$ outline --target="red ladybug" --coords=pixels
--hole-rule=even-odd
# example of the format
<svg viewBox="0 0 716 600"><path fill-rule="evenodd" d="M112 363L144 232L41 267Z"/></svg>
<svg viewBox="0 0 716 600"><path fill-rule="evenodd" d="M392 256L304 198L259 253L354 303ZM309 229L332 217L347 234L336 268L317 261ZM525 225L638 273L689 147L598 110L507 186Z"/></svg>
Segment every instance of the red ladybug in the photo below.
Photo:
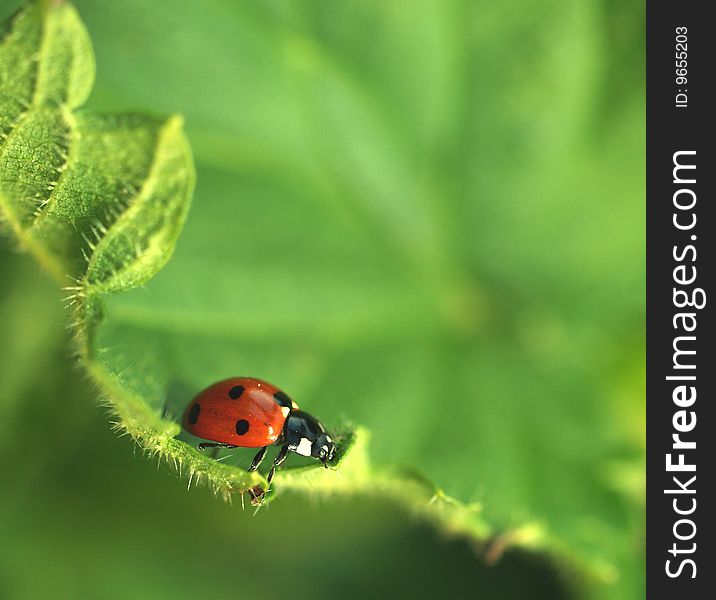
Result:
<svg viewBox="0 0 716 600"><path fill-rule="evenodd" d="M199 444L198 448L202 450L208 447L246 447L261 448L254 458L248 471L255 471L262 462L268 447L273 444L282 446L268 474L266 481L270 484L276 470L285 460L289 451L316 458L325 465L334 458L335 444L319 421L303 411L283 392L271 384L255 378L237 377L215 383L197 395L188 405L183 415L183 426L190 434L212 441Z"/></svg>

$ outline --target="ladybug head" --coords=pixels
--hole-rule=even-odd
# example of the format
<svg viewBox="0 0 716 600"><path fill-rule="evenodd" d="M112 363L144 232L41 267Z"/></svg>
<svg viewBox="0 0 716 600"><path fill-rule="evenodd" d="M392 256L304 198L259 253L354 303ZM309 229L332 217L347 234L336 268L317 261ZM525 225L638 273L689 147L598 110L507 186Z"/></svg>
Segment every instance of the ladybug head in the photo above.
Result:
<svg viewBox="0 0 716 600"><path fill-rule="evenodd" d="M327 433L323 432L317 437L312 446L312 455L323 463L327 468L327 463L333 459L336 449L335 444L332 439Z"/></svg>
<svg viewBox="0 0 716 600"><path fill-rule="evenodd" d="M334 458L336 447L331 437L320 422L309 414L296 409L291 411L284 426L284 434L290 450L304 456L310 456L319 460L326 466Z"/></svg>

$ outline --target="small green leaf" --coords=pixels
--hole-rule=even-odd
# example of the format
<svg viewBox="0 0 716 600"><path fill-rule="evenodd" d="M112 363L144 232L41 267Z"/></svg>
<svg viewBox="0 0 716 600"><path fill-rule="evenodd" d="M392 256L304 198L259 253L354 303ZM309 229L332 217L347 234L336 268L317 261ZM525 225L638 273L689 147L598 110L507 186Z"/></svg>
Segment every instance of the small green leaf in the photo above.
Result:
<svg viewBox="0 0 716 600"><path fill-rule="evenodd" d="M85 277L86 284L103 291L121 290L143 283L164 265L169 258L184 223L193 184L193 168L188 146L183 136L180 119L174 118L147 128L146 119L141 120L136 132L152 138L152 150L151 161L141 181L136 183L118 176L116 195L131 194L131 199L105 207L108 223L97 222L96 242L93 246ZM106 144L106 152L111 146L117 149L114 160L129 166L141 152L141 147L134 154L132 146L132 133L117 136L119 122L115 119L108 124L106 120L98 121L92 128L88 128L87 143ZM92 182L92 171L77 175L86 179L78 181L78 188ZM135 164L138 172L144 169L146 163Z"/></svg>
<svg viewBox="0 0 716 600"><path fill-rule="evenodd" d="M192 160L179 118L160 119L141 115L99 115L76 111L89 95L94 75L94 58L87 33L73 8L64 2L44 1L29 5L10 21L0 49L0 125L3 134L0 143L0 207L23 245L33 252L62 283L69 284L68 275L82 284L84 294L111 291L125 289L145 282L167 262L186 216L194 180Z"/></svg>

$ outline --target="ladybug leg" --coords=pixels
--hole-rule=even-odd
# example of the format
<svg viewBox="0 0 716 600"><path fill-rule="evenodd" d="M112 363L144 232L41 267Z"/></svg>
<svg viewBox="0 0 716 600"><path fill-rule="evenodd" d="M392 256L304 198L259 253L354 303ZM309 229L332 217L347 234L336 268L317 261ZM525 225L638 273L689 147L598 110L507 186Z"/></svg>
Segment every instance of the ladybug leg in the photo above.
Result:
<svg viewBox="0 0 716 600"><path fill-rule="evenodd" d="M230 444L222 443L214 443L204 442L197 445L198 450L203 450L207 448L236 448L236 446Z"/></svg>
<svg viewBox="0 0 716 600"><path fill-rule="evenodd" d="M264 458L266 454L268 446L261 448L254 458L247 472L252 472L256 470L260 465Z"/></svg>
<svg viewBox="0 0 716 600"><path fill-rule="evenodd" d="M281 449L274 462L268 474L267 479L267 483L270 485L274 475L276 469L286 460L289 449L289 445L284 445Z"/></svg>

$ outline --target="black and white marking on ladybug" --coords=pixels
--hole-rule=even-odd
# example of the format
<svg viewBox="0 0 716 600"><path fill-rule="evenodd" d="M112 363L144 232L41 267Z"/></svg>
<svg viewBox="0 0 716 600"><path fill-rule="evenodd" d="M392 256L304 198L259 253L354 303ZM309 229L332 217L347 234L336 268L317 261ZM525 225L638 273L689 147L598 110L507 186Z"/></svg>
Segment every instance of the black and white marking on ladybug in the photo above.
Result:
<svg viewBox="0 0 716 600"><path fill-rule="evenodd" d="M335 446L332 439L323 426L318 420L301 410L293 410L289 415L284 426L284 433L289 450L304 456L317 458L325 464L334 458Z"/></svg>

